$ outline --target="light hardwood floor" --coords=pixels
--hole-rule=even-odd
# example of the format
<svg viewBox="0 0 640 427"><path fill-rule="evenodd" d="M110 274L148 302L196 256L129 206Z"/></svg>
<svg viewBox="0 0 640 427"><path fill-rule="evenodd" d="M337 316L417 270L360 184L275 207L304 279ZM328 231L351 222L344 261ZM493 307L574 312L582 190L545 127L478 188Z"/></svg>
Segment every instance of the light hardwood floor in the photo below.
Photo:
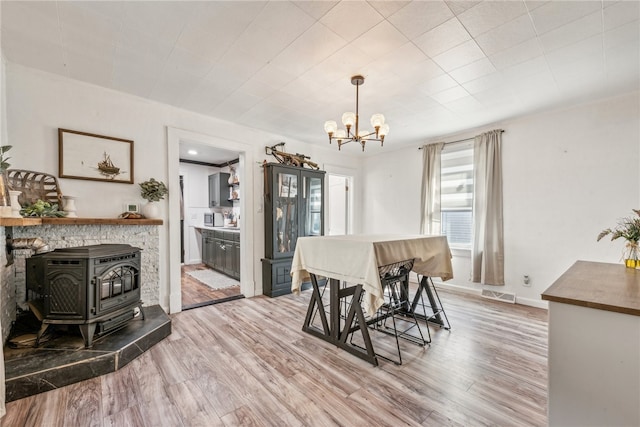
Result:
<svg viewBox="0 0 640 427"><path fill-rule="evenodd" d="M547 314L545 310L497 302L442 290L440 295L452 326L452 331L431 327L432 344L424 348L409 344L403 347L403 366L381 360L378 368L301 331L310 292L271 299L263 296L194 309L173 315L173 333L140 357L114 373L7 404L7 414L2 421L3 426L390 426L464 426L487 425L514 426L546 426L547 386Z"/></svg>
<svg viewBox="0 0 640 427"><path fill-rule="evenodd" d="M182 308L185 309L195 305L241 295L240 285L232 287L220 289L213 289L199 281L186 272L190 271L206 269L210 268L202 264L184 265L181 268L181 284Z"/></svg>

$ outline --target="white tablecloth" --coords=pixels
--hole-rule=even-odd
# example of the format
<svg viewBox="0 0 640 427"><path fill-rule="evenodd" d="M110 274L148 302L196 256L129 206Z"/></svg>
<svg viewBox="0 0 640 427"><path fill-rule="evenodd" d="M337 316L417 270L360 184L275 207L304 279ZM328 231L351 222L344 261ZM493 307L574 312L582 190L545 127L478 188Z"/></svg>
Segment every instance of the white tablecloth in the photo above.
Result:
<svg viewBox="0 0 640 427"><path fill-rule="evenodd" d="M362 284L365 291L364 308L368 314L373 314L383 303L383 291L377 267L415 258L413 271L426 276L439 277L444 281L453 278L450 250L445 236L403 235L343 235L341 236L298 237L291 268L292 290L296 294L300 289L301 283L310 280L309 274L341 280L354 284Z"/></svg>

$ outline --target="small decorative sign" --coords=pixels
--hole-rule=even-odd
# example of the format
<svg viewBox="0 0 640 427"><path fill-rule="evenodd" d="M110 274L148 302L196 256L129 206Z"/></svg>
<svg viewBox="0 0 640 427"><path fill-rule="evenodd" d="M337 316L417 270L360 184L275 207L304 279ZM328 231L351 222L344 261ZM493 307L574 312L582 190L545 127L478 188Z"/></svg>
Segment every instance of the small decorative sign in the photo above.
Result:
<svg viewBox="0 0 640 427"><path fill-rule="evenodd" d="M124 183L133 184L134 180L133 145L135 141L58 128L59 142L59 178L65 178Z"/></svg>

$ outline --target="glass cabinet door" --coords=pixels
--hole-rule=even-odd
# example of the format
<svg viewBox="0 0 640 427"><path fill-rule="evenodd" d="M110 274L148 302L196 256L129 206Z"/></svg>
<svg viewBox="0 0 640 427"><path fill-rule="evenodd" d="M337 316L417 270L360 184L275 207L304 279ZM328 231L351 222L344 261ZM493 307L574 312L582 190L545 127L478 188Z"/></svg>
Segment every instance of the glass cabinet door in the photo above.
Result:
<svg viewBox="0 0 640 427"><path fill-rule="evenodd" d="M274 206L275 210L274 221L274 254L279 254L292 253L295 249L295 244L297 240L299 230L298 215L299 188L298 183L299 175L296 173L290 173L277 171L274 181Z"/></svg>
<svg viewBox="0 0 640 427"><path fill-rule="evenodd" d="M303 231L305 236L318 236L324 234L323 219L323 175L314 175L303 172L302 176L304 192L302 196L303 218Z"/></svg>

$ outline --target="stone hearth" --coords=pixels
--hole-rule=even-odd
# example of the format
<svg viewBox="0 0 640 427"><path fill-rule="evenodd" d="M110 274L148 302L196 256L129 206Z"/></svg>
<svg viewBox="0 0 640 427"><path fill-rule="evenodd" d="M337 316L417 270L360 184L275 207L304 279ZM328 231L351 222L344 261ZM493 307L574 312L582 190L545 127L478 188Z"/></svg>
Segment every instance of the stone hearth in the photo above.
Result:
<svg viewBox="0 0 640 427"><path fill-rule="evenodd" d="M76 327L70 327L66 333L58 332L49 340L43 343L37 348L4 348L5 368L6 401L11 401L51 390L118 370L130 362L171 333L171 319L158 304L147 307L143 307L144 320L139 316L129 322L123 328L101 337L96 337L91 348L85 349L82 337Z"/></svg>

